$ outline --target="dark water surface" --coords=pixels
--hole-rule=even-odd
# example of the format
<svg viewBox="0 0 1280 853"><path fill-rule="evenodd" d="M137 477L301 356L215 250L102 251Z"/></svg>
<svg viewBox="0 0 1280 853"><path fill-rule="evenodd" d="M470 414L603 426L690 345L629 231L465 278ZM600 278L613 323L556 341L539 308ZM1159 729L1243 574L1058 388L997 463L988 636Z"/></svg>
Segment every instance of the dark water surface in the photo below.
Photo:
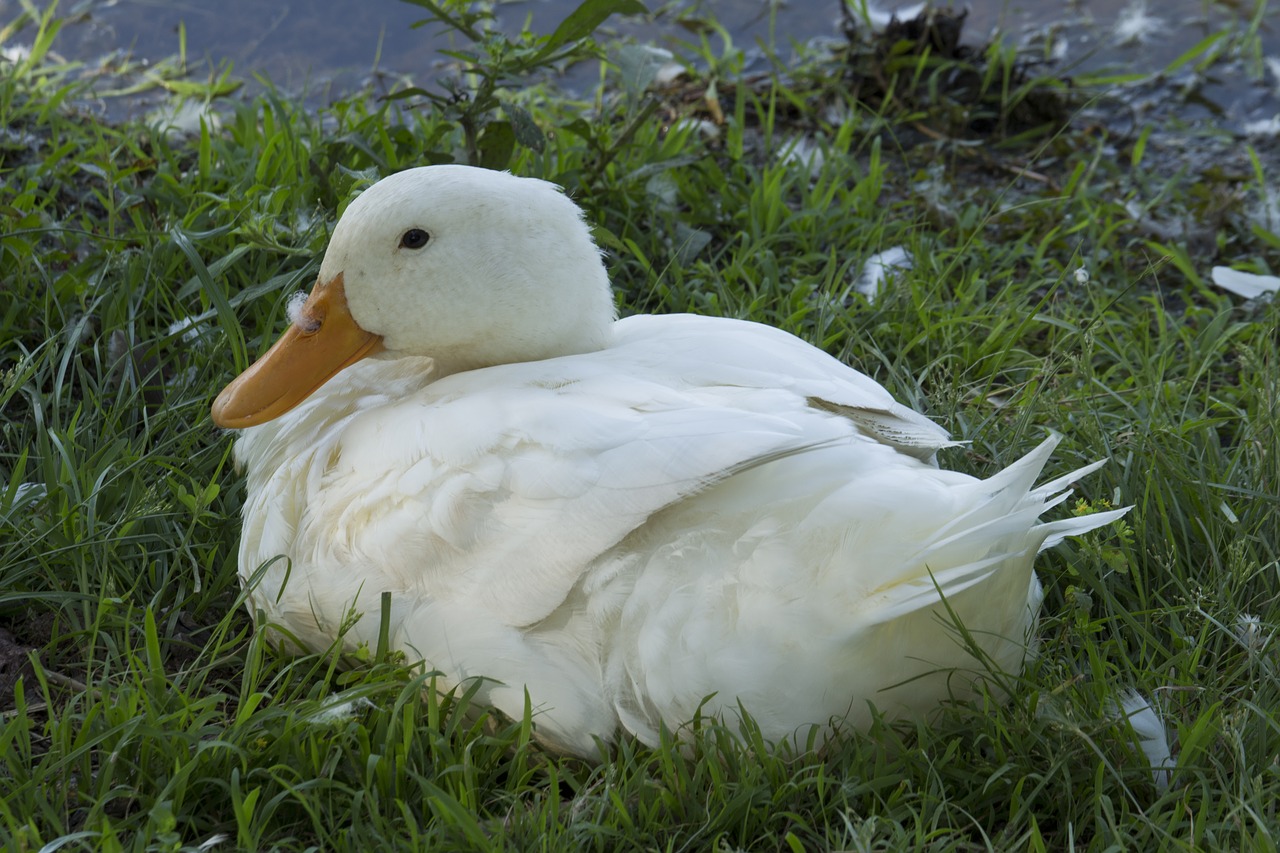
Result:
<svg viewBox="0 0 1280 853"><path fill-rule="evenodd" d="M413 29L411 25L425 16L420 8L395 0L218 0L209 3L174 0L83 0L59 5L60 14L74 18L54 45L60 55L91 63L118 51L154 61L178 53L180 24L185 25L188 63L194 67L234 63L234 75L244 80L261 73L285 90L320 97L357 88L377 72L428 81L446 60L437 52L448 43L434 34L435 26ZM1156 72L1212 34L1233 26L1239 32L1256 19L1262 51L1248 60L1222 66L1197 82L1204 110L1231 125L1274 118L1280 57L1271 71L1265 57L1280 54L1280 3L1269 9L1265 0L1224 3L1207 0L971 0L965 40L977 44L997 34L1016 43L1037 45L1075 71ZM839 0L704 0L666 7L651 20L613 19L605 25L616 35L681 51L680 42L694 37L679 23L682 17L710 16L724 24L736 46L762 57L758 45L771 45L785 58L797 43L839 36ZM496 5L500 26L514 31L529 17L536 31L549 33L579 0L523 0ZM0 0L0 27L15 19L22 9L18 0ZM888 13L915 7L903 0L880 0L872 9ZM30 26L5 48L31 38Z"/></svg>

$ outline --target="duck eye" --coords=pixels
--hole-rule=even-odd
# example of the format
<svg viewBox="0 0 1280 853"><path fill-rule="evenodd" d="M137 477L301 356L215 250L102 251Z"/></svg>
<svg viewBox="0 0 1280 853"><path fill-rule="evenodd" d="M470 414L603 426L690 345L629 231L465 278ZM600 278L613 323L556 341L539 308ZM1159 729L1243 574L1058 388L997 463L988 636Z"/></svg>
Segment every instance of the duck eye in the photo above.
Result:
<svg viewBox="0 0 1280 853"><path fill-rule="evenodd" d="M418 228L414 228L405 232L402 237L400 243L401 247L413 250L419 249L425 246L428 242L430 238L427 232Z"/></svg>

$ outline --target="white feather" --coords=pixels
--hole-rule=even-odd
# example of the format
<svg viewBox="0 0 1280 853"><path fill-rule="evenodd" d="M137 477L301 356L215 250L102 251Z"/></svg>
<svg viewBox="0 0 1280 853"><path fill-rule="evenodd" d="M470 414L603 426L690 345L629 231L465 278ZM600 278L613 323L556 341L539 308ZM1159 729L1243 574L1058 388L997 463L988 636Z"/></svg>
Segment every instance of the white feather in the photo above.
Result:
<svg viewBox="0 0 1280 853"><path fill-rule="evenodd" d="M911 269L913 265L913 260L909 252L900 245L870 256L865 262L854 282L854 289L865 296L869 301L874 302L882 295L893 277Z"/></svg>
<svg viewBox="0 0 1280 853"><path fill-rule="evenodd" d="M305 324L301 311L306 300L307 294L300 292L294 292L288 299L286 303L286 315L291 324L300 326Z"/></svg>
<svg viewBox="0 0 1280 853"><path fill-rule="evenodd" d="M1216 286L1242 297L1252 299L1280 290L1280 277L1254 274L1216 265L1211 272L1212 280Z"/></svg>
<svg viewBox="0 0 1280 853"><path fill-rule="evenodd" d="M1153 780L1158 790L1162 793L1168 789L1176 763L1172 756L1164 724L1156 710L1146 697L1134 690L1125 690L1120 694L1117 711L1138 736L1139 744L1151 768Z"/></svg>

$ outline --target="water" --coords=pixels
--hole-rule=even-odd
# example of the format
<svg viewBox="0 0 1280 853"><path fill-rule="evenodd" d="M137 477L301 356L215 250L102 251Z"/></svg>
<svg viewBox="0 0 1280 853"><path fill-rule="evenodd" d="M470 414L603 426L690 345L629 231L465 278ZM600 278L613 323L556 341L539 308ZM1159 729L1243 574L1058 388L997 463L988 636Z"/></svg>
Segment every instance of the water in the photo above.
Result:
<svg viewBox="0 0 1280 853"><path fill-rule="evenodd" d="M73 19L54 45L61 55L91 63L119 51L154 61L178 53L180 24L185 26L188 61L195 67L233 63L236 76L247 80L260 73L284 90L322 97L355 89L379 73L425 81L437 73L444 59L438 52L447 43L432 34L434 27L412 29L412 24L424 17L422 9L394 0L298 0L268 4L257 0L221 0L211 3L170 0L85 0L77 5L62 3L60 11ZM1259 12L1246 0L1228 4L1198 0L1067 0L971 0L965 40L977 44L997 34L1021 44L1037 44L1077 72L1154 72L1162 69L1210 35L1233 23L1242 29L1256 13L1261 21L1263 55L1280 55L1280 8ZM693 38L680 19L710 16L724 24L737 46L773 45L784 58L795 44L839 35L839 0L791 0L777 5L757 0L704 0L658 13L652 20L612 19L606 26L615 34L681 51L680 42ZM1280 111L1274 91L1278 79L1258 56L1218 69L1216 78L1199 79L1199 108L1233 125L1274 117ZM525 0L496 6L500 25L514 31L528 17L536 31L550 32L578 0ZM0 0L0 27L15 19L21 8L18 0ZM879 8L888 12L914 6L902 0L880 0Z"/></svg>

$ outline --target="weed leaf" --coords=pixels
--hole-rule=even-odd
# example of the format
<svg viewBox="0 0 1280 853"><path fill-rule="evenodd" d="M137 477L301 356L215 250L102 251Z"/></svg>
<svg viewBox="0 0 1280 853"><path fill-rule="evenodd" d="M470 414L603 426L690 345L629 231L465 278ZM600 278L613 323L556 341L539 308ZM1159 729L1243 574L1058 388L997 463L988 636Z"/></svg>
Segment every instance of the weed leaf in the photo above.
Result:
<svg viewBox="0 0 1280 853"><path fill-rule="evenodd" d="M546 40L538 54L539 59L545 58L563 46L589 36L602 23L613 14L646 14L648 10L639 0L585 0L568 16Z"/></svg>

